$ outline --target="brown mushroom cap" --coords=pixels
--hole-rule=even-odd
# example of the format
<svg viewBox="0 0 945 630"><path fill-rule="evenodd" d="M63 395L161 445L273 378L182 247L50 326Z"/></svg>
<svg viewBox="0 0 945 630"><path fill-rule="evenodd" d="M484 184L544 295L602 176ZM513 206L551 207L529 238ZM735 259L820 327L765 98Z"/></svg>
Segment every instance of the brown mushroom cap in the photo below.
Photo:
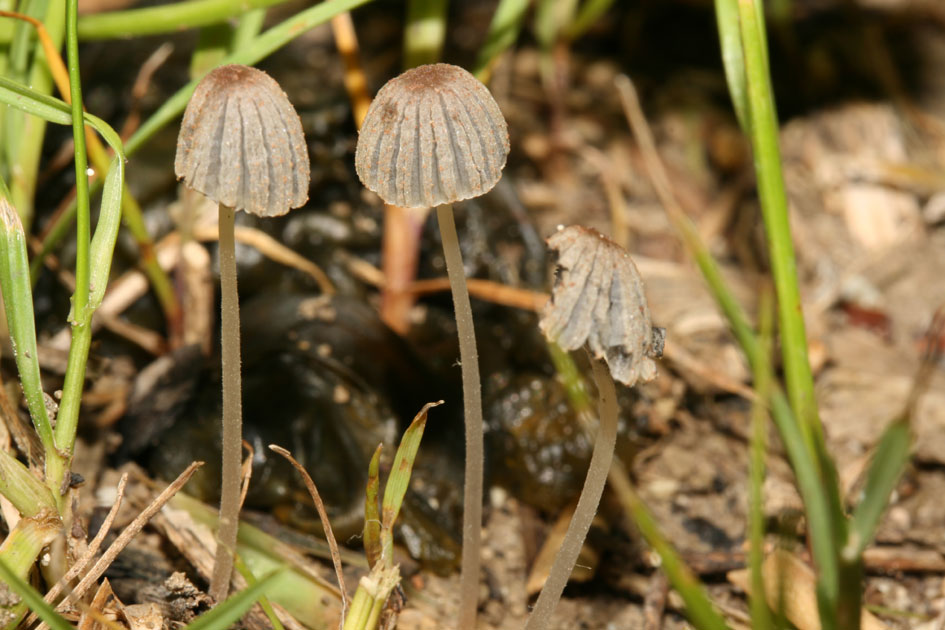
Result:
<svg viewBox="0 0 945 630"><path fill-rule="evenodd" d="M542 311L539 325L545 336L567 350L576 350L586 343L595 357L606 362L615 380L632 387L637 381L649 381L656 377L656 364L650 359L662 356L665 329L653 327L642 280L629 254L623 248L595 230L578 225L560 229L547 240L549 247L558 253L557 272L551 298Z"/></svg>
<svg viewBox="0 0 945 630"><path fill-rule="evenodd" d="M357 173L365 186L380 196L386 203L404 207L431 207L479 196L489 191L499 179L509 151L508 129L502 113L487 88L466 70L449 64L433 64L416 67L389 81L378 93L366 115L358 140L355 160Z"/></svg>
<svg viewBox="0 0 945 630"><path fill-rule="evenodd" d="M309 158L300 119L279 84L267 74L255 68L239 65L225 65L212 70L200 81L185 111L178 140L174 173L189 186L216 202L260 216L279 216L307 202L310 177Z"/></svg>

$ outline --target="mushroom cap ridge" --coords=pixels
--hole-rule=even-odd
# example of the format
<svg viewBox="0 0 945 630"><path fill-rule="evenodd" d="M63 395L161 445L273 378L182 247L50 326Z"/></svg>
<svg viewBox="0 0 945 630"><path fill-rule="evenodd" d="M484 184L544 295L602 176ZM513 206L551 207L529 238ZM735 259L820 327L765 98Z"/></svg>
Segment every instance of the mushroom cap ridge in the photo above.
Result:
<svg viewBox="0 0 945 630"><path fill-rule="evenodd" d="M307 202L310 173L308 153L300 119L279 84L263 71L243 65L225 65L212 70L199 83L185 111L178 140L174 174L189 186L216 202L260 216L279 216Z"/></svg>
<svg viewBox="0 0 945 630"><path fill-rule="evenodd" d="M379 195L386 203L404 207L431 207L479 196L489 191L499 181L509 150L508 127L499 108L486 86L464 69L448 64L432 64L413 68L391 80L381 88L368 111L359 135L355 160L357 173L366 187Z"/></svg>

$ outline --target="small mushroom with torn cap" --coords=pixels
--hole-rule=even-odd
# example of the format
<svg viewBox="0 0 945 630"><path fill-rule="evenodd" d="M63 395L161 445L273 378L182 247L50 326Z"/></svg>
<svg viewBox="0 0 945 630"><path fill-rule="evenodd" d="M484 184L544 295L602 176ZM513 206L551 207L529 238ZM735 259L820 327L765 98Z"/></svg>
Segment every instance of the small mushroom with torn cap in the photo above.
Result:
<svg viewBox="0 0 945 630"><path fill-rule="evenodd" d="M378 93L362 124L356 151L356 169L363 184L389 204L404 207L436 207L456 315L463 382L466 431L466 468L464 501L463 549L459 627L465 630L475 628L480 558L483 461L483 437L480 382L471 310L451 203L483 195L499 181L509 150L508 128L500 109L486 87L463 68L447 64L419 65L388 82Z"/></svg>
<svg viewBox="0 0 945 630"><path fill-rule="evenodd" d="M198 84L184 114L175 157L175 174L188 186L219 204L219 249L221 292L221 326L223 389L223 457L219 541L209 594L218 602L228 594L238 524L241 447L241 392L239 319L234 236L235 210L241 209L261 217L282 215L307 202L310 176L309 157L300 119L278 83L261 70L241 65L225 65L210 71Z"/></svg>
<svg viewBox="0 0 945 630"><path fill-rule="evenodd" d="M551 298L542 311L539 326L547 338L567 350L575 350L586 345L592 358L591 363L600 398L600 423L585 483L567 532L534 608L525 625L525 630L538 630L548 627L551 616L570 575L596 512L610 469L616 440L618 413L614 378L628 386L656 378L655 359L661 356L665 335L665 329L653 327L641 277L629 255L623 248L595 230L579 226L560 227L547 241L550 248L558 254L555 280Z"/></svg>

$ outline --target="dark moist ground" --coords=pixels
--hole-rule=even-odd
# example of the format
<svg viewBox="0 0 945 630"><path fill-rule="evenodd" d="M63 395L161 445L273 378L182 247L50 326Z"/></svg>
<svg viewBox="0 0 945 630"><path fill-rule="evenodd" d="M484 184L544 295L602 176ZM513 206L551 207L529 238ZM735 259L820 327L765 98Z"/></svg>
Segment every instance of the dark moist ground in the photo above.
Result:
<svg viewBox="0 0 945 630"><path fill-rule="evenodd" d="M547 270L536 243L560 224L581 222L625 242L645 279L654 322L667 329L667 351L657 380L626 399L627 428L639 449L631 465L641 494L672 543L708 585L709 592L733 627L748 627L747 606L733 573L745 565L749 373L728 329L657 202L620 108L613 80L622 71L636 80L679 201L717 257L735 294L752 314L766 260L748 148L733 119L719 62L710 2L622 3L557 60L558 85L542 85L539 54L530 30L496 68L492 88L510 124L512 151L502 186L479 203L458 206L459 219L471 227L467 255L477 276L542 291ZM945 83L945 13L934 1L793 2L795 16L774 25L769 35L795 246L822 420L845 492L854 501L872 447L886 424L904 409L934 312L945 303L945 169ZM313 167L312 199L303 214L258 226L331 271L342 292L375 306L377 293L351 272L351 257L377 265L381 211L376 199L363 192L353 173L354 127L328 27L313 30L261 65L280 81L299 110L309 138ZM916 452L867 556L866 602L890 628L922 627L945 614L945 538L945 391L941 360L912 420ZM638 542L632 527L605 493L602 518L556 615L555 628L684 628L680 600L667 588L655 556ZM556 516L528 506L520 471L493 459L497 486L487 495L482 620L488 628L520 628L528 608L527 584L539 583L548 565L539 558ZM150 527L111 572L112 583L125 605L161 599L176 602L172 616L202 604L185 583L170 597L163 582L171 568L183 569L201 589L205 585L159 529ZM87 45L82 49L88 109L119 125L128 112L130 85L140 65L165 39ZM151 359L108 332L99 334L91 369L101 404L86 405L86 424L116 420L134 375ZM171 169L175 125L131 161L128 178L156 228L169 229L168 207L176 198ZM363 62L373 91L398 70L401 8L379 4L356 12ZM441 628L455 617L457 575L445 578L405 561L407 603L399 628ZM764 498L770 532L782 531L804 559L802 507L774 431ZM103 511L93 500L116 482L105 455L116 448L109 431L87 429L77 467L86 479L79 513L94 528ZM489 22L492 3L453 2L444 60L470 66ZM261 290L315 294L310 278L264 263L249 249L242 254L240 288L244 303ZM194 34L171 37L176 48L140 103L146 113L184 82ZM411 337L424 342L422 358L450 382L449 328L432 333L421 324ZM39 286L39 319L51 335L61 326L64 300L50 276ZM488 330L530 318L520 313L478 303L478 324ZM547 361L512 360L510 350L491 377L508 384L523 364L548 380ZM434 229L427 227L420 275L444 276ZM423 446L446 467L455 446L441 426ZM448 317L448 297L424 298L417 316L435 322ZM139 325L159 326L155 303L145 298L127 313ZM39 207L52 207L70 178L66 167L56 185L46 187ZM51 136L46 152L56 152L67 131ZM444 427L460 427L456 412L444 411ZM134 476L131 490L146 502L146 487ZM147 575L134 568L148 565L167 569ZM578 474L561 486L572 491L581 483ZM497 403L491 422L501 424L503 406Z"/></svg>

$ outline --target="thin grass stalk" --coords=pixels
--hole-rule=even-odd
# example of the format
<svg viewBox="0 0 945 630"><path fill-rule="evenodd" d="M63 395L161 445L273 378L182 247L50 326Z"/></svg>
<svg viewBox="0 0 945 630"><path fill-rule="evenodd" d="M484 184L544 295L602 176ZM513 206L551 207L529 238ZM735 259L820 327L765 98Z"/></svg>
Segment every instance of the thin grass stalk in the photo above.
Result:
<svg viewBox="0 0 945 630"><path fill-rule="evenodd" d="M79 38L83 41L178 32L183 29L196 28L218 23L243 14L250 10L271 7L282 3L287 0L242 0L238 2L231 0L192 0L166 5L100 13L83 16L79 23Z"/></svg>
<svg viewBox="0 0 945 630"><path fill-rule="evenodd" d="M749 562L751 591L750 596L750 610L752 626L755 630L766 630L774 627L772 616L765 597L766 592L763 573L765 528L763 487L765 475L765 463L767 448L767 428L768 412L766 404L770 397L772 372L768 358L753 371L754 387L757 397L752 403L749 474L749 521L748 525L750 541ZM762 354L770 358L770 344L773 332L773 297L769 286L765 285L760 293L759 312L759 324Z"/></svg>
<svg viewBox="0 0 945 630"><path fill-rule="evenodd" d="M219 204L219 258L220 262L223 405L222 463L221 476L222 481L216 555L208 594L217 602L223 601L228 593L233 567L233 554L236 549L239 521L241 446L241 413L240 328L234 231L235 209Z"/></svg>
<svg viewBox="0 0 945 630"><path fill-rule="evenodd" d="M676 201L664 168L658 157L651 131L642 113L636 93L628 77L620 76L616 81L629 123L643 150L644 162L651 180L670 221L699 268L713 297L725 316L753 371L760 368L771 369L765 360L761 345L742 308L729 289L717 264L702 241L695 226ZM786 450L804 503L809 525L812 550L819 570L818 597L828 620L833 618L833 609L839 586L839 573L835 524L837 485L823 484L815 454L810 452L802 434L800 425L780 388L774 388L770 400L771 414Z"/></svg>
<svg viewBox="0 0 945 630"><path fill-rule="evenodd" d="M0 202L0 283L14 355L28 409L48 461L59 457L47 408L45 403L38 357L32 294L28 278L23 274L27 264L26 235L16 210L5 199Z"/></svg>
<svg viewBox="0 0 945 630"><path fill-rule="evenodd" d="M440 59L446 34L447 15L449 4L448 0L408 0L407 7L406 26L404 32L403 66L408 69L421 65L435 63Z"/></svg>
<svg viewBox="0 0 945 630"><path fill-rule="evenodd" d="M614 382L606 365L592 358L591 362L599 397L599 426L586 478L573 515L561 545L555 556L550 572L536 603L524 626L525 630L540 630L549 627L552 615L570 576L596 513L611 467L615 447L618 421L618 410Z"/></svg>
<svg viewBox="0 0 945 630"><path fill-rule="evenodd" d="M267 30L245 47L230 54L222 60L221 64L235 64L254 65L291 41L340 13L368 3L373 0L326 0L302 11L281 23ZM137 129L124 145L125 154L128 158L135 153L168 124L183 112L199 80L195 78L176 92ZM56 222L49 230L31 264L31 272L42 265L44 260L69 233L77 209L74 202L60 216ZM92 191L97 191L103 183L99 180L93 184Z"/></svg>
<svg viewBox="0 0 945 630"><path fill-rule="evenodd" d="M436 211L451 288L460 347L466 444L464 490L463 541L461 564L459 627L463 630L473 630L476 626L479 586L484 456L481 389L475 333L461 252L451 205L445 204L437 207Z"/></svg>
<svg viewBox="0 0 945 630"><path fill-rule="evenodd" d="M764 19L753 0L738 0L747 87L748 111L759 194L778 301L779 325L787 392L811 453L825 453L826 449L815 398L813 379L808 358L807 343L796 270L796 262L791 233L779 148L779 128L769 76L764 31Z"/></svg>
<svg viewBox="0 0 945 630"><path fill-rule="evenodd" d="M155 256L153 243L145 226L141 209L137 201L128 190L124 189L122 195L122 218L137 243L140 255L139 263L145 272L154 291L165 313L165 317L172 327L178 322L180 309L176 294L167 275L158 264ZM70 81L67 68L58 52L58 48L42 22L31 17L20 14L13 14L4 17L15 17L31 23L35 28L51 74L56 85L66 102L71 104ZM110 158L107 151L92 129L86 126L86 138L89 157L99 178L104 178L110 167ZM31 266L31 280L34 286L38 279L40 266Z"/></svg>
<svg viewBox="0 0 945 630"><path fill-rule="evenodd" d="M525 14L530 4L529 0L500 0L493 15L485 41L480 49L477 60L472 72L482 83L489 83L492 68L499 57L515 43L520 33Z"/></svg>
<svg viewBox="0 0 945 630"><path fill-rule="evenodd" d="M19 212L25 229L29 231L32 225L36 179L38 173L46 125L46 121L32 116L7 114L5 136L9 138L18 138L20 141L9 140L11 149L10 158L10 189L12 202ZM48 71L41 44L36 42L31 64L25 79L20 81L30 86L35 92L47 95L52 92L52 79ZM66 18L66 5L64 0L49 0L45 15L33 15L43 21L54 44L61 46L64 38ZM22 28L24 32L29 32L31 28L23 23Z"/></svg>

